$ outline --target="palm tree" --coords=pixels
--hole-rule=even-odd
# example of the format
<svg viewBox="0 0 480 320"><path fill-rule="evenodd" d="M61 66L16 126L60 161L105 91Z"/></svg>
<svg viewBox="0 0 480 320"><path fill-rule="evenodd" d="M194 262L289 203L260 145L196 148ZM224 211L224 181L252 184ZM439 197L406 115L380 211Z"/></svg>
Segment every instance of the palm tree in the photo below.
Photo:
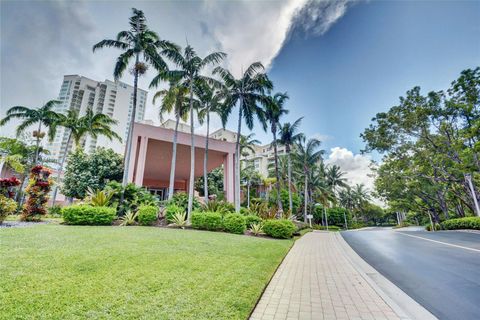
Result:
<svg viewBox="0 0 480 320"><path fill-rule="evenodd" d="M235 171L235 206L236 212L240 212L240 148L241 126L243 119L248 127L252 131L255 115L266 131L266 122L264 112L259 103L265 100L264 94L266 90L271 90L273 85L264 72L264 66L259 62L255 62L249 66L239 79L236 79L231 72L221 67L214 68L214 74L218 74L224 82L225 89L223 93L226 99L226 106L231 110L235 105L239 104L237 139L236 140Z"/></svg>
<svg viewBox="0 0 480 320"><path fill-rule="evenodd" d="M175 115L175 127L173 141L171 167L169 183L168 200L172 199L174 191L175 173L176 164L177 144L178 128L180 120L187 121L188 117L188 102L186 98L189 89L177 83L173 82L170 85L169 89L160 90L156 92L153 98L153 105L158 98L162 98L162 102L159 113L160 120L163 121L163 117L165 113L170 113L173 111Z"/></svg>
<svg viewBox="0 0 480 320"><path fill-rule="evenodd" d="M162 51L168 58L180 68L180 69L161 72L153 79L150 86L157 86L163 80L174 80L189 90L189 105L191 137L191 161L189 187L189 195L187 215L187 220L190 221L193 202L194 182L195 149L194 130L194 102L193 95L195 91L198 91L198 87L210 83L217 83L214 79L205 76L201 74L202 70L209 65L215 65L221 62L227 55L222 52L213 52L203 58L199 57L193 48L189 44L182 52L174 48L168 48Z"/></svg>
<svg viewBox="0 0 480 320"><path fill-rule="evenodd" d="M211 113L217 114L221 119L223 127L225 127L227 120L227 115L223 99L218 90L212 86L207 84L199 86L197 86L196 95L198 98L199 106L198 117L202 124L205 119L206 121L206 139L204 157L204 199L205 203L208 203L208 173L207 169L209 144L210 124L210 117Z"/></svg>
<svg viewBox="0 0 480 320"><path fill-rule="evenodd" d="M337 165L333 165L331 166L327 166L325 169L325 178L327 182L334 194L336 193L336 187L341 187L343 188L347 186L347 182L346 184L347 179L345 177L344 179L345 172L341 171L341 168Z"/></svg>
<svg viewBox="0 0 480 320"><path fill-rule="evenodd" d="M285 146L285 150L287 155L288 167L288 181L289 203L289 209L291 212L293 207L292 198L292 193L291 188L292 180L291 173L292 175L291 160L291 146L295 144L303 135L302 133L298 133L298 129L303 118L303 117L298 119L292 124L287 122L280 126L280 132L279 143Z"/></svg>
<svg viewBox="0 0 480 320"><path fill-rule="evenodd" d="M280 178L278 164L277 136L277 132L279 127L280 118L284 115L288 113L288 110L283 107L285 101L289 98L287 92L283 93L277 93L273 96L268 96L265 100L265 118L270 124L271 131L273 136L273 140L272 142L274 150L274 156L276 183L277 199L277 203L278 211L277 215L280 219L283 213L283 209L280 194Z"/></svg>
<svg viewBox="0 0 480 320"><path fill-rule="evenodd" d="M295 145L296 151L297 151L294 155L294 160L302 172L304 176L304 222L307 222L307 212L308 200L309 188L308 190L309 183L308 178L316 164L322 161L322 156L325 151L323 150L318 150L322 142L317 139L313 138L306 141L305 137L302 137Z"/></svg>
<svg viewBox="0 0 480 320"><path fill-rule="evenodd" d="M117 124L117 121L113 119L109 116L101 113L94 113L91 108L88 108L84 116L80 117L77 110L69 109L66 115L59 114L57 119L53 125L55 127L60 126L69 131L68 137L60 164L58 170L55 188L53 193L52 204L55 204L56 197L58 189L58 183L60 180L63 169L64 163L68 155L71 141L73 139L75 147L79 147L84 137L88 134L94 138L97 138L102 135L105 136L111 140L114 138L121 142L121 139L119 135L111 129L111 126Z"/></svg>
<svg viewBox="0 0 480 320"><path fill-rule="evenodd" d="M239 142L240 148L240 154L242 157L246 157L251 154L252 154L256 153L254 148L256 144L257 145L261 143L259 140L254 138L255 134L251 133L247 135L241 135L240 138Z"/></svg>
<svg viewBox="0 0 480 320"><path fill-rule="evenodd" d="M33 132L33 136L36 138L36 148L34 160L34 163L37 164L39 155L40 141L44 135L41 131L43 125L49 128L48 133L49 140L52 141L56 133L55 126L51 126L58 119L58 114L52 110L61 101L55 100L51 100L38 109L33 109L23 106L14 106L8 110L5 118L0 121L0 126L4 125L13 119L23 119L23 121L17 128L16 133L18 137L28 126L38 123L38 129Z"/></svg>
<svg viewBox="0 0 480 320"><path fill-rule="evenodd" d="M137 102L137 89L139 76L145 73L147 68L146 63L153 65L156 70L167 70L168 68L166 63L156 49L175 49L176 45L164 40L160 40L158 35L153 31L149 30L144 13L140 10L132 8L133 13L129 20L130 30L120 31L117 35L116 39L106 39L99 42L93 46L93 52L100 48L111 47L119 49L123 51L118 57L113 73L115 80L120 79L127 68L132 59L136 61L133 69L134 81L133 104L131 116L129 120L128 132L126 144L126 150L124 158L124 172L122 185L126 186L128 179L129 162L131 155L131 143L136 112Z"/></svg>

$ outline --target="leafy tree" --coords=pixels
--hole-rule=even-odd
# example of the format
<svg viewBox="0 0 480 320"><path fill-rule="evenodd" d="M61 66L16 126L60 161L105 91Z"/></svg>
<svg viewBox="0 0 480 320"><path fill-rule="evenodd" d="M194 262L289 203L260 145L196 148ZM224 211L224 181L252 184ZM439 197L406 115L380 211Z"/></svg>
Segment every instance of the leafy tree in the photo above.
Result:
<svg viewBox="0 0 480 320"><path fill-rule="evenodd" d="M63 194L68 197L82 199L86 197L89 187L93 190L103 190L108 181L120 181L123 173L123 166L122 157L110 149L99 148L91 154L86 154L82 149L77 149L69 155L64 178L63 186L61 189Z"/></svg>
<svg viewBox="0 0 480 320"><path fill-rule="evenodd" d="M50 140L53 140L55 133L55 126L51 125L58 119L58 114L52 110L60 101L56 100L49 100L46 104L39 108L33 109L23 106L14 106L7 111L6 117L0 120L0 126L4 125L13 119L22 119L23 121L17 128L16 132L18 136L32 125L38 123L38 129L32 133L36 140L36 148L34 162L36 165L38 162L40 147L40 141L44 135L42 131L42 125L48 128L48 136Z"/></svg>
<svg viewBox="0 0 480 320"><path fill-rule="evenodd" d="M273 85L264 72L264 66L259 62L254 62L243 73L240 78L236 79L231 72L221 67L214 68L214 74L218 74L223 81L224 88L222 93L225 98L225 103L228 109L227 115L231 112L232 108L238 104L238 125L236 145L236 154L240 156L241 152L240 148L241 126L243 120L251 131L254 124L254 117L256 117L262 125L265 130L266 127L265 115L260 103L265 100L265 91L273 89ZM240 165L239 156L235 156L235 206L236 212L240 212Z"/></svg>
<svg viewBox="0 0 480 320"><path fill-rule="evenodd" d="M99 42L93 46L93 53L98 49L107 47L119 49L123 51L117 59L113 73L115 80L120 79L130 63L134 58L135 62L133 69L134 80L133 103L132 111L128 127L129 129L126 144L126 150L124 162L128 164L131 156L131 142L133 130L133 126L136 115L138 78L146 72L148 63L158 70L167 70L168 67L162 56L157 50L176 50L176 45L164 40L160 40L159 36L153 31L149 29L146 23L146 17L142 11L132 7L132 15L129 19L130 29L118 33L115 39L106 39ZM122 183L125 187L128 179L128 166L125 168Z"/></svg>
<svg viewBox="0 0 480 320"><path fill-rule="evenodd" d="M223 178L224 180L223 168L220 167L213 170L207 174L208 188L210 195L215 195L216 200L222 200L224 197L224 191ZM203 176L196 179L195 184L195 190L199 192L199 193L203 197L205 188L204 187L204 176Z"/></svg>

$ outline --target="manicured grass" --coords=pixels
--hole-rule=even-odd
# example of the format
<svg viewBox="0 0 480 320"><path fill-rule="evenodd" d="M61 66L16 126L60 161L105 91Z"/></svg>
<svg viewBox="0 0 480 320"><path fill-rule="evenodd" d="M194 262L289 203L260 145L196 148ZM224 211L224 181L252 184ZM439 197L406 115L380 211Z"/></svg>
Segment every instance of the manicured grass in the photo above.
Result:
<svg viewBox="0 0 480 320"><path fill-rule="evenodd" d="M272 240L222 233L142 227L95 227L81 226L40 225L32 227L0 229L0 316L6 319L239 319L246 319L269 279L292 244L293 240Z"/></svg>

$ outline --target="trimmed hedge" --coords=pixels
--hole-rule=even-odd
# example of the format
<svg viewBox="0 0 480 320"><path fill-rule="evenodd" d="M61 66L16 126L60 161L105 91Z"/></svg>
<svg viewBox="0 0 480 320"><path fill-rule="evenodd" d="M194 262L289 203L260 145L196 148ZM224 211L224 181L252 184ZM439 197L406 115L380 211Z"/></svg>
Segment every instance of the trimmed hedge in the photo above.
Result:
<svg viewBox="0 0 480 320"><path fill-rule="evenodd" d="M111 225L113 221L116 217L116 209L108 207L93 207L89 205L73 205L62 209L63 218L66 224L77 225Z"/></svg>
<svg viewBox="0 0 480 320"><path fill-rule="evenodd" d="M217 212L193 212L191 218L191 224L193 228L205 230L216 231L222 229L222 215Z"/></svg>
<svg viewBox="0 0 480 320"><path fill-rule="evenodd" d="M289 220L285 219L281 219L277 220L271 219L273 220L268 220L264 223L263 227L263 231L269 236L276 238L287 239L292 237L297 228L293 222Z"/></svg>
<svg viewBox="0 0 480 320"><path fill-rule="evenodd" d="M173 218L175 215L175 214L184 212L184 209L181 207L175 204L171 204L166 207L164 212L165 218L167 221L167 222L171 223L173 222Z"/></svg>
<svg viewBox="0 0 480 320"><path fill-rule="evenodd" d="M246 221L244 216L240 214L234 213L230 213L232 214L227 214L224 219L223 223L225 231L236 234L242 234L245 232L246 228Z"/></svg>
<svg viewBox="0 0 480 320"><path fill-rule="evenodd" d="M254 215L247 215L246 217L245 215L245 220L247 229L250 229L252 225L253 224L262 223L263 221L264 220L259 217Z"/></svg>
<svg viewBox="0 0 480 320"><path fill-rule="evenodd" d="M145 225L143 226L152 225L157 219L158 211L159 211L158 207L154 206L140 206L139 211L138 209L138 214L137 218L140 225Z"/></svg>
<svg viewBox="0 0 480 320"><path fill-rule="evenodd" d="M464 229L471 229L480 230L480 217L463 217L465 218L460 218L447 220L441 223L442 230L443 229L447 230Z"/></svg>

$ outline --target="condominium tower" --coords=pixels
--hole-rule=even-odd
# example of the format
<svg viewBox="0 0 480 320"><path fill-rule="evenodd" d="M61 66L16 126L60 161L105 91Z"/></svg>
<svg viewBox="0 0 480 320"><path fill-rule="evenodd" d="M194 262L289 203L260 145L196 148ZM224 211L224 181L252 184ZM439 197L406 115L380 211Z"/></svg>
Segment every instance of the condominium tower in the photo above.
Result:
<svg viewBox="0 0 480 320"><path fill-rule="evenodd" d="M111 128L122 138L122 142L115 140L111 141L104 136L100 136L96 139L90 136L85 137L81 143L83 149L87 152L92 152L98 147L107 147L112 149L118 153L123 154L127 137L133 106L133 87L119 81L113 82L109 80L102 81L97 81L78 75L65 75L59 93L58 99L61 103L57 105L54 111L60 113L66 114L68 110L77 110L82 117L90 107L96 113L102 113L108 115L119 122ZM71 150L73 141L67 147L67 142L69 134L69 130L60 126L52 143L47 143L46 147L51 153L51 157L59 161L65 152ZM147 95L147 91L138 88L137 95L137 107L135 120L140 121L144 119Z"/></svg>

